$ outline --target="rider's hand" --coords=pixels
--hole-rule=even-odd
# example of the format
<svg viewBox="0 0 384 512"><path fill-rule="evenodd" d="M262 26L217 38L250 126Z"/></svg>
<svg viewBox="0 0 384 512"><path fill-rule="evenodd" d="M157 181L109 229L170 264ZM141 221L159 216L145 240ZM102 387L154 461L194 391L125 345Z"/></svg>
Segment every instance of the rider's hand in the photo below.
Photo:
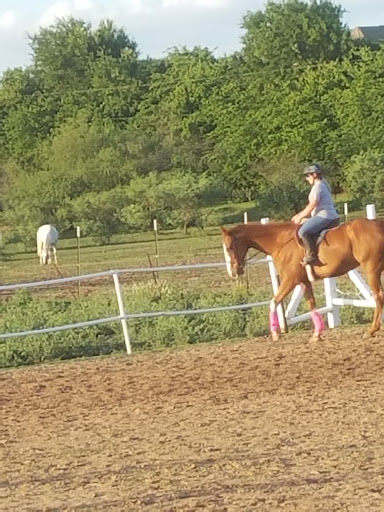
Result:
<svg viewBox="0 0 384 512"><path fill-rule="evenodd" d="M291 221L296 224L300 224L301 222L301 218L299 214L297 214L292 217Z"/></svg>

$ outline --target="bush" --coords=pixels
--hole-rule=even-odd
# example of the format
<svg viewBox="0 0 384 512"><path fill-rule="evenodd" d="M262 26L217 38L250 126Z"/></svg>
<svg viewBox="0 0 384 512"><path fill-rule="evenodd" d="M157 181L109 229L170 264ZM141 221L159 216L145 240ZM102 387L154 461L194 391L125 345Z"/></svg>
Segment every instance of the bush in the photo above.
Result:
<svg viewBox="0 0 384 512"><path fill-rule="evenodd" d="M168 347L219 340L265 333L267 328L267 313L256 310L245 310L137 319L129 319L128 326L134 350L150 350ZM22 338L12 338L0 342L0 367L7 367L38 363L43 361L68 359L79 357L124 352L125 348L120 321L114 323L74 329L58 333L34 335ZM77 301L63 300L44 300L34 296L28 291L20 291L9 301L2 303L0 311L0 332L14 332L44 328L50 326L56 326L116 315L117 311L115 296L86 297ZM201 294L195 291L186 291L162 281L157 285L151 282L133 286L124 296L127 313L158 311L169 311L206 308L260 300L257 293L248 293L244 288L235 288L225 293L216 294L208 292Z"/></svg>

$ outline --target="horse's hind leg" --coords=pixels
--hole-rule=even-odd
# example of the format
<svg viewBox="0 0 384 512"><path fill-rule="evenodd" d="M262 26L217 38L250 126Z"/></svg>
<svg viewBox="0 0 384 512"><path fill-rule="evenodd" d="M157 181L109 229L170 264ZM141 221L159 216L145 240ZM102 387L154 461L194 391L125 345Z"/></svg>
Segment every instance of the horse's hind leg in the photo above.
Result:
<svg viewBox="0 0 384 512"><path fill-rule="evenodd" d="M325 328L323 320L320 314L316 310L316 304L311 283L308 281L303 284L304 292L304 296L307 301L308 306L311 313L311 317L314 325L314 332L311 338L312 341L317 341L321 339L321 334Z"/></svg>
<svg viewBox="0 0 384 512"><path fill-rule="evenodd" d="M384 299L384 291L381 285L381 273L383 269L383 264L381 263L377 265L364 266L365 271L368 283L372 291L375 302L375 309L371 326L369 330L369 335L372 336L378 331L380 330L381 318Z"/></svg>

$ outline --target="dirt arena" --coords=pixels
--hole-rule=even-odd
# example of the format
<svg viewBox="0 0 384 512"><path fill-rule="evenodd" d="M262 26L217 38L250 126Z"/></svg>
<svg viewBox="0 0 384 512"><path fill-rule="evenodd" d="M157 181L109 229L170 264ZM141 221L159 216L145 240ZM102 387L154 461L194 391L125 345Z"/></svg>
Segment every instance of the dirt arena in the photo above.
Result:
<svg viewBox="0 0 384 512"><path fill-rule="evenodd" d="M322 343L308 343L306 333L292 334L274 345L264 337L243 342L195 346L175 351L44 365L0 373L2 406L0 432L0 509L6 511L195 511L221 511L384 511L384 335L372 340L362 340L363 327L353 329L329 331Z"/></svg>

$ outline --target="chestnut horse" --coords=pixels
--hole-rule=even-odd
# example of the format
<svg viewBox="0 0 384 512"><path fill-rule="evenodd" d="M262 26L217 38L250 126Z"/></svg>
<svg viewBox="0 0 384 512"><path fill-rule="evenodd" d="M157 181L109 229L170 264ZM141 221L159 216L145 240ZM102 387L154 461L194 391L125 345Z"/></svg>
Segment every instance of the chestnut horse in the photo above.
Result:
<svg viewBox="0 0 384 512"><path fill-rule="evenodd" d="M224 253L228 272L231 277L236 277L244 273L245 258L249 248L253 248L273 257L275 266L280 278L280 285L270 304L270 328L273 340L279 339L279 326L276 307L298 284L302 284L315 329L312 339L319 339L324 327L323 319L317 311L312 286L307 271L301 264L305 250L300 244L297 237L298 226L290 222L264 224L256 223L242 224L230 229L222 228ZM380 329L382 308L384 300L384 293L381 283L381 274L384 269L384 222L380 220L370 220L362 218L348 222L327 231L318 248L318 261L311 268L316 279L340 276L361 265L365 273L376 304L372 324L369 330L371 336Z"/></svg>

